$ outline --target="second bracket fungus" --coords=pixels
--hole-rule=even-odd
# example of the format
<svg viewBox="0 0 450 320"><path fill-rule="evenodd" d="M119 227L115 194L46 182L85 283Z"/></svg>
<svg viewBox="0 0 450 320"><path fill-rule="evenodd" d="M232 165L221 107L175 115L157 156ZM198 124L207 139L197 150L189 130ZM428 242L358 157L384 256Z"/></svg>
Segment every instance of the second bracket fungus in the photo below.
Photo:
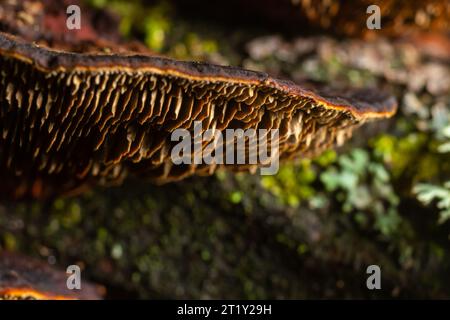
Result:
<svg viewBox="0 0 450 320"><path fill-rule="evenodd" d="M178 0L169 0L178 7L180 12L186 15L224 21L229 21L232 16L234 23L241 22L246 24L261 25L294 34L323 30L343 36L352 36L375 37L383 36L401 37L420 32L427 32L447 34L450 26L450 2L438 0L411 0L407 1L395 0L355 0L351 1L339 0L249 0L244 1L238 0L192 0L188 1ZM369 29L366 23L372 13L378 14L382 22L379 28Z"/></svg>
<svg viewBox="0 0 450 320"><path fill-rule="evenodd" d="M68 288L68 282L71 283L69 278L70 274L54 268L48 263L21 255L15 253L0 251L0 300L100 300L105 291L103 287L88 282L84 280L80 289L72 290Z"/></svg>

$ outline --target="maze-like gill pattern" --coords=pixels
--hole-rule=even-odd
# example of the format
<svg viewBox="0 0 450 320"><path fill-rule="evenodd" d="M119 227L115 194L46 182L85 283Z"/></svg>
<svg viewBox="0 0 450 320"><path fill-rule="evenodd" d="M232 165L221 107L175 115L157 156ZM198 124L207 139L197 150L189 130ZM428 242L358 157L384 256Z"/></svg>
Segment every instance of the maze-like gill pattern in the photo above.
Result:
<svg viewBox="0 0 450 320"><path fill-rule="evenodd" d="M161 58L139 57L135 63L129 63L134 58L127 56L98 56L91 62L87 56L56 53L15 42L5 37L0 62L0 175L5 183L2 192L14 197L32 196L42 197L75 189L86 184L120 182L129 172L150 178L159 183L182 179L193 174L211 174L222 165L174 165L170 157L170 151L177 142L171 142L171 134L175 129L184 128L193 131L194 121L201 121L202 129L280 129L279 151L281 159L311 156L347 139L355 127L371 117L385 117L393 113L395 105L391 98L371 92L370 101L352 101L357 92L346 93L347 99L336 96L326 98L289 82L273 79L262 74L216 66L173 62L169 60L154 60ZM235 170L255 170L256 164L228 165Z"/></svg>

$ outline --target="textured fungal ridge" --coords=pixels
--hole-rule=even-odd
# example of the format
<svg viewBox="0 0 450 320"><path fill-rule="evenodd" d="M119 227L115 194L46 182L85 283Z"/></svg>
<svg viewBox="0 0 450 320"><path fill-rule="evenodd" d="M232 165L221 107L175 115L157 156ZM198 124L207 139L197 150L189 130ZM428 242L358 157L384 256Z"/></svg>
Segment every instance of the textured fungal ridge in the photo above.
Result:
<svg viewBox="0 0 450 320"><path fill-rule="evenodd" d="M251 129L279 129L279 151L281 159L314 155L335 144L340 144L350 136L353 129L368 119L389 116L395 111L395 101L388 96L371 91L362 92L348 91L339 96L331 92L316 93L289 82L273 79L264 74L226 67L174 61L167 59L143 56L89 55L60 53L22 43L8 36L0 35L0 162L2 181L13 183L16 198L28 195L39 197L56 191L62 192L74 189L86 183L96 182L105 183L120 181L130 172L150 178L160 183L181 179L192 174L210 174L223 165L174 165L170 157L170 151L177 142L171 142L171 133L178 128L193 130L194 121L201 121L203 130L214 128L220 130L230 128ZM236 170L253 170L255 165L237 165L229 167Z"/></svg>

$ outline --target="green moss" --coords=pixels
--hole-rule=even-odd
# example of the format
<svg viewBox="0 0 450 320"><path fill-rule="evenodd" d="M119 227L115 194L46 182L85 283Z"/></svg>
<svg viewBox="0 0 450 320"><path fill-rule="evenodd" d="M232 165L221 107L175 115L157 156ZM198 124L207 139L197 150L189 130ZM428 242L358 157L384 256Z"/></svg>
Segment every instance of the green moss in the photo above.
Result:
<svg viewBox="0 0 450 320"><path fill-rule="evenodd" d="M294 207L298 207L302 200L308 199L313 196L314 190L311 184L316 180L316 171L313 169L309 160L305 160L296 165L290 164L281 166L278 173L273 176L265 176L261 178L262 186L271 192L282 203Z"/></svg>
<svg viewBox="0 0 450 320"><path fill-rule="evenodd" d="M242 200L243 195L242 192L238 191L235 191L230 194L230 201L235 204L237 204L241 202Z"/></svg>

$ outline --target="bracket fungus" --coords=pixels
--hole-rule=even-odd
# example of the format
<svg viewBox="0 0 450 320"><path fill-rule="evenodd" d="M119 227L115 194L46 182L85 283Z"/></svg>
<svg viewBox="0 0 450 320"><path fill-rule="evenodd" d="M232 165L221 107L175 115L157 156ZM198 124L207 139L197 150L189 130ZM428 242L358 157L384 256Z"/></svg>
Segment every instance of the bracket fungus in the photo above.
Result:
<svg viewBox="0 0 450 320"><path fill-rule="evenodd" d="M0 2L0 31L17 36L26 41L33 42L39 45L72 52L97 53L114 51L115 52L149 52L144 45L134 41L125 43L118 30L119 18L106 10L88 9L78 0L6 0ZM69 30L67 26L67 9L72 5L79 6L82 18L82 27Z"/></svg>
<svg viewBox="0 0 450 320"><path fill-rule="evenodd" d="M339 0L249 0L244 1L238 0L229 0L225 2L221 0L169 0L179 8L179 12L186 15L224 21L228 24L231 16L234 23L239 22L247 24L268 26L272 29L281 30L291 34L323 30L344 36L354 36L373 37L382 35L386 36L401 37L410 34L421 32L427 32L447 34L450 26L450 5L449 1L433 0L411 0L407 1L395 0L355 0L351 1ZM382 20L382 28L369 29L366 24L370 15L377 11L370 10L375 4Z"/></svg>
<svg viewBox="0 0 450 320"><path fill-rule="evenodd" d="M264 73L205 63L185 62L143 54L119 53L84 53L63 51L37 45L28 40L5 33L0 33L0 174L2 195L14 198L32 197L39 198L72 192L87 185L119 182L129 173L151 179L158 183L170 182L195 174L210 174L226 164L189 164L175 165L170 156L174 144L170 135L177 129L193 130L194 122L201 121L203 133L209 129L221 130L230 129L279 129L279 158L284 159L312 156L347 139L355 128L368 120L392 116L397 108L395 98L376 90L344 90L336 91L305 86L274 78ZM227 165L234 170L255 170L257 164ZM205 150L207 143L203 143L200 149Z"/></svg>
<svg viewBox="0 0 450 320"><path fill-rule="evenodd" d="M0 300L85 300L96 300L101 299L103 288L84 281L80 290L71 290L67 288L67 280L70 275L62 271L56 270L48 264L38 260L9 252L0 252Z"/></svg>
<svg viewBox="0 0 450 320"><path fill-rule="evenodd" d="M214 168L209 165L175 166L170 159L171 133L178 128L191 130L194 121L202 121L204 131L210 128L280 129L280 158L315 155L337 142L341 143L350 135L354 128L369 119L387 117L393 114L396 104L393 98L375 91L316 92L287 81L272 78L266 74L202 63L176 61L164 58L138 55L96 55L69 53L42 48L2 33L0 37L1 92L0 97L1 111L0 162L2 181L22 181L33 184L18 186L17 192L35 192L37 197L42 190L69 190L92 180L108 181L119 180L128 172L149 176L158 182L167 182L197 173L212 173Z"/></svg>

